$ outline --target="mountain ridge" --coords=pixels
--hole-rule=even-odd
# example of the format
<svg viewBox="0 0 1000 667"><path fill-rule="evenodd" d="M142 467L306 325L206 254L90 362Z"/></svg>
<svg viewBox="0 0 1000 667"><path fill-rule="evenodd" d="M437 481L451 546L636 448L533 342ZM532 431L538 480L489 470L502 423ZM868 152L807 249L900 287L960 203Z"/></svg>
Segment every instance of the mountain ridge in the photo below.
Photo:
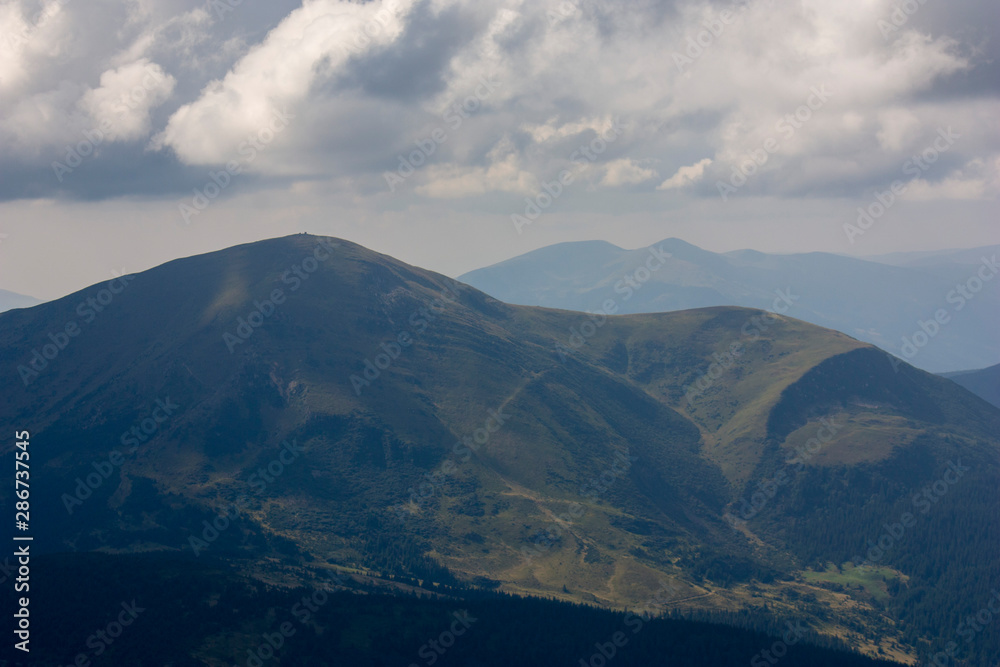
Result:
<svg viewBox="0 0 1000 667"><path fill-rule="evenodd" d="M995 406L1000 408L1000 363L989 368L941 374L942 376L952 380Z"/></svg>
<svg viewBox="0 0 1000 667"><path fill-rule="evenodd" d="M913 368L860 341L783 315L734 307L639 315L606 315L507 305L469 287L342 240L295 235L171 262L133 277L88 324L76 309L109 287L100 284L33 309L0 314L0 363L11 376L1 388L3 427L32 428L39 482L33 498L48 524L35 539L40 551L188 551L199 557L272 557L293 569L328 562L381 576L407 576L441 582L492 580L505 591L623 608L643 600L659 580L672 579L682 593L676 610L775 610L804 614L812 627L844 636L869 654L902 641L913 656L925 619L879 600L903 578L920 572L889 569L847 596L820 581L807 524L784 534L779 526L800 522L823 504L791 502L810 488L829 490L845 510L868 512L826 551L846 563L894 507L892 494L921 481L958 454L978 465L944 504L996 496L999 412L946 380ZM50 336L77 319L81 329L27 388L16 372ZM788 481L737 527L726 520L782 469ZM839 427L799 469L785 463L796 451L809 450L823 419ZM957 587L970 585L954 564L941 566ZM989 536L979 508L964 523ZM137 428L146 438L131 452L122 440ZM790 590L816 598L806 607L785 596ZM908 636L877 620L895 614ZM843 474L853 478L846 495L836 490ZM897 466L919 450L919 465ZM864 489L885 486L875 502ZM859 617L879 635L858 631ZM697 397L685 389L701 382Z"/></svg>
<svg viewBox="0 0 1000 667"><path fill-rule="evenodd" d="M944 256L941 262L928 266L894 266L865 259L818 252L778 255L746 250L715 254L674 238L648 247L605 254L597 263L570 242L544 248L463 275L458 278L508 303L586 310L597 310L608 297L618 299L619 313L662 312L720 305L766 308L775 290L790 290L797 297L792 315L823 327L839 330L886 350L922 368L937 372L995 364L999 353L989 332L999 326L1000 296L991 285L976 284L979 260L968 265L969 250ZM639 280L642 289L631 295L617 288L621 281L635 278L643 255L654 248L673 249L671 262ZM922 329L922 322L934 333L930 336Z"/></svg>
<svg viewBox="0 0 1000 667"><path fill-rule="evenodd" d="M0 289L0 312L4 312L16 308L28 308L44 302L34 297L5 290Z"/></svg>

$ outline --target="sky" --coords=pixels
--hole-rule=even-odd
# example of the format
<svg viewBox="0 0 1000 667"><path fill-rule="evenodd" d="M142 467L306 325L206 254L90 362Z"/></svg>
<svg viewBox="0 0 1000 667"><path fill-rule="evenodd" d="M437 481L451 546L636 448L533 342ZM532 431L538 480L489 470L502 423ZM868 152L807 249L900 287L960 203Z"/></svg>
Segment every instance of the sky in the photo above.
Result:
<svg viewBox="0 0 1000 667"><path fill-rule="evenodd" d="M717 253L746 247L768 252L822 251L860 255L1000 244L998 197L1000 193L1000 8L994 0L690 1L621 0L388 0L375 2L252 0L9 0L0 5L0 288L49 300L120 273L140 271L179 257L301 231L336 236L452 276L554 243L598 238L632 249L675 236Z"/></svg>

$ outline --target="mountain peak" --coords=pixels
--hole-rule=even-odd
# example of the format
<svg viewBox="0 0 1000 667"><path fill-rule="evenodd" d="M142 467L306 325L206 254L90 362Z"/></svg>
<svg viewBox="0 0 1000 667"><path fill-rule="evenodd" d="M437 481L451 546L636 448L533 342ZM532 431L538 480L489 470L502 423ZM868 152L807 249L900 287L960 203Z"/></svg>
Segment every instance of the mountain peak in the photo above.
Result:
<svg viewBox="0 0 1000 667"><path fill-rule="evenodd" d="M858 595L848 611L805 575L818 540L836 540L821 553L842 562L896 511L898 496L935 478L951 459L977 465L945 500L965 510L960 546L995 522L995 439L1000 413L947 380L892 363L887 355L845 335L785 316L728 306L655 314L608 315L506 305L449 279L339 239L298 234L182 259L35 308L0 314L0 354L10 375L0 386L0 431L13 432L31 423L32 469L40 480L32 507L45 518L33 535L38 551L150 551L275 560L292 579L304 563L336 564L375 578L391 575L433 582L474 581L487 575L506 590L633 608L648 598L650 582L675 580L679 598L709 608L747 609L744 585L753 584L766 601L785 601L788 581L818 600L803 610L805 621L843 632L887 612ZM997 562L991 552L969 565L964 547L927 549L916 530L896 547L914 555L941 552L930 581L909 570L910 586L932 587ZM635 252L590 244L590 249L623 253L635 294L651 289L654 261L637 266ZM954 513L944 509L929 517L925 535L935 535ZM835 494L838 512L832 519L827 504L800 499ZM0 510L13 510L11 493Z"/></svg>
<svg viewBox="0 0 1000 667"><path fill-rule="evenodd" d="M5 290L0 290L0 312L4 312L12 309L21 308L28 308L42 303L42 301L34 297Z"/></svg>
<svg viewBox="0 0 1000 667"><path fill-rule="evenodd" d="M604 245L559 244L463 275L460 279L507 303L590 311L615 298L619 313L659 312L728 305L765 309L783 306L778 293L786 294L787 315L844 332L902 357L928 371L981 367L996 363L994 294L979 296L956 320L917 353L902 342L915 334L914 323L925 319L935 303L945 306L941 298L971 274L967 266L955 265L932 272L883 264L827 253L769 254L747 249L715 254L673 236L645 249L596 252ZM673 261L650 263L656 270L637 269L656 248L670 254Z"/></svg>

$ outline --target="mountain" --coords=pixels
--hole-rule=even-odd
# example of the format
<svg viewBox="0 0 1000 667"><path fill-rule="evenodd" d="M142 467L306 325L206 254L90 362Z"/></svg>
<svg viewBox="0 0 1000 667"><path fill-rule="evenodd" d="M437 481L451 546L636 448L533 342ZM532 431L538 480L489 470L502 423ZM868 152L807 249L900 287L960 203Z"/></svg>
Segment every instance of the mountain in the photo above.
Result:
<svg viewBox="0 0 1000 667"><path fill-rule="evenodd" d="M648 313L727 305L761 308L779 308L778 312L847 334L880 347L918 367L938 373L995 364L1000 356L994 332L1000 325L1000 288L992 279L997 270L996 247L895 259L903 265L894 266L826 253L776 255L744 250L720 254L709 252L678 239L669 239L645 249L625 250L604 242L578 242L553 245L462 275L459 279L507 303L597 312L611 298L617 313Z"/></svg>
<svg viewBox="0 0 1000 667"><path fill-rule="evenodd" d="M1000 364L988 368L979 370L954 372L942 374L943 377L947 377L995 406L1000 407Z"/></svg>
<svg viewBox="0 0 1000 667"><path fill-rule="evenodd" d="M966 617L987 605L1000 578L999 410L946 379L918 370L859 340L788 317L734 306L614 317L506 304L465 285L341 240L297 234L170 262L33 308L0 314L0 364L8 374L0 389L0 431L30 434L32 545L36 555L94 552L218 562L246 577L287 588L304 586L321 570L344 573L387 591L418 590L448 596L467 589L536 596L621 610L638 609L658 593L664 610L766 630L783 618L865 653L907 660L946 650ZM981 665L1000 652L997 636L980 632L958 655ZM0 514L14 516L14 476L5 478ZM3 453L19 449L7 438Z"/></svg>
<svg viewBox="0 0 1000 667"><path fill-rule="evenodd" d="M866 260L894 266L909 267L941 267L950 265L971 266L976 266L984 255L989 256L1000 252L1000 245L994 245L974 248L931 251L900 252L878 255L864 256Z"/></svg>
<svg viewBox="0 0 1000 667"><path fill-rule="evenodd" d="M4 290L0 290L0 312L2 312L16 308L27 308L42 303L42 301L33 297L20 294Z"/></svg>

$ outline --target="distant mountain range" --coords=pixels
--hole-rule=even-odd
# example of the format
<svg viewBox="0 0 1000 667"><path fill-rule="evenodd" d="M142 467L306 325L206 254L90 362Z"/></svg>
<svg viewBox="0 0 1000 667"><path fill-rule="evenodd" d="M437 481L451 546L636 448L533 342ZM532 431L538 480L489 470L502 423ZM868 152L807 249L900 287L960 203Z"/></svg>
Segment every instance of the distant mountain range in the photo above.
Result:
<svg viewBox="0 0 1000 667"><path fill-rule="evenodd" d="M635 611L659 591L661 611L702 615L744 627L779 627L784 619L869 655L907 660L945 650L962 619L986 606L1000 578L1000 411L952 382L899 362L866 342L792 318L813 292L804 277L841 261L831 256L802 257L798 274L765 268L775 260L742 253L721 258L675 242L659 271L732 277L703 290L733 290L738 272L753 266L801 299L784 316L733 306L615 317L507 304L461 283L341 240L296 234L175 261L37 306L0 314L0 433L30 432L33 553L79 559L90 551L151 559L147 570L187 571L183 559L214 563L284 590L308 584L318 571L339 572L386 591L419 590L459 603L461 586ZM190 664L243 662L268 625L225 626L247 616L246 598L230 589L203 600L195 590L177 589L205 619ZM1000 637L982 632L959 655L977 665L1000 653ZM14 517L14 475L0 480L0 515ZM657 255L644 250L604 269L655 267ZM262 590L249 596L280 611L288 596ZM634 300L658 304L652 283L633 288ZM593 262L624 251L588 243ZM885 267L855 261L859 270L885 277ZM134 585L162 598L164 589L151 581ZM150 611L150 617L180 623L182 616ZM72 661L72 638L57 660ZM8 436L1 451L11 457L16 444ZM618 620L599 620L612 636Z"/></svg>
<svg viewBox="0 0 1000 667"><path fill-rule="evenodd" d="M943 374L943 375L1000 408L1000 364L985 369L970 371L963 371Z"/></svg>
<svg viewBox="0 0 1000 667"><path fill-rule="evenodd" d="M0 312L2 312L16 308L27 308L42 303L42 301L33 297L20 294L4 290L0 290Z"/></svg>
<svg viewBox="0 0 1000 667"><path fill-rule="evenodd" d="M901 252L861 257L865 260L895 266L932 268L937 267L945 267L957 265L973 267L979 264L984 256L991 257L995 254L1000 253L1000 244L967 249L952 249L946 250Z"/></svg>
<svg viewBox="0 0 1000 667"><path fill-rule="evenodd" d="M787 315L842 332L888 351L918 367L935 372L990 366L1000 361L1000 344L995 333L1000 327L1000 279L993 280L1000 246L939 253L900 253L879 257L879 262L823 253L778 255L746 250L718 254L706 251L678 239L669 239L645 249L626 250L602 241L564 243L550 246L462 275L458 279L508 303L597 312L610 299L618 313L666 312L694 308L728 305L762 308L777 307ZM649 253L654 251L671 255L663 264Z"/></svg>

